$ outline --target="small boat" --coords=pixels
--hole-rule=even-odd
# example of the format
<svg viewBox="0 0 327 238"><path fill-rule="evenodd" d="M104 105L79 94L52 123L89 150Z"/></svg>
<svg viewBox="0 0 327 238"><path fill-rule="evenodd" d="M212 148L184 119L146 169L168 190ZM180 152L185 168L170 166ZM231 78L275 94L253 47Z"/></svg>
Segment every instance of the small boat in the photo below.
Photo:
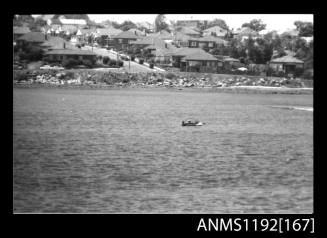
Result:
<svg viewBox="0 0 327 238"><path fill-rule="evenodd" d="M201 122L197 120L194 121L188 120L185 122L186 121L182 121L182 126L201 126L205 124L206 123Z"/></svg>

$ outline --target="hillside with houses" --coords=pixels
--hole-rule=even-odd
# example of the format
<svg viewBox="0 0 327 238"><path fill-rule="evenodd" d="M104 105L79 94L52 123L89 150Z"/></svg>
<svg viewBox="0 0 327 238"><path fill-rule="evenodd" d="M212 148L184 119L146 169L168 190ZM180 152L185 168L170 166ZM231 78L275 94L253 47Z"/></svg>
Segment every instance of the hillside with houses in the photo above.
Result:
<svg viewBox="0 0 327 238"><path fill-rule="evenodd" d="M14 70L49 68L108 68L124 69L128 72L165 72L178 73L182 72L280 77L287 78L294 78L313 79L313 24L299 21L294 23L294 28L284 32L270 31L265 30L265 24L257 19L243 25L237 29L230 29L223 20L204 21L200 20L182 20L169 23L160 22L160 17L153 23L146 22L134 23L130 21L126 21L120 24L108 21L101 23L92 22L86 15L41 15L35 18L28 15L15 15L13 24Z"/></svg>

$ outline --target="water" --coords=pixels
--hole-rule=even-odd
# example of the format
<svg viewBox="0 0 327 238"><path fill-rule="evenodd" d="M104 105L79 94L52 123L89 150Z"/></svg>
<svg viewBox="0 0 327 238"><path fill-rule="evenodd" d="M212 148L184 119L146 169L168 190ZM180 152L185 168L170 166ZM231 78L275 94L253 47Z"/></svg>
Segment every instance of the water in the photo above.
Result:
<svg viewBox="0 0 327 238"><path fill-rule="evenodd" d="M271 95L172 91L128 90L80 90L58 89L14 89L14 155L14 212L61 213L205 213L313 213L313 115L311 111L295 110L286 110L277 107L312 107L313 101L312 95ZM192 117L207 123L201 127L181 127L181 121Z"/></svg>

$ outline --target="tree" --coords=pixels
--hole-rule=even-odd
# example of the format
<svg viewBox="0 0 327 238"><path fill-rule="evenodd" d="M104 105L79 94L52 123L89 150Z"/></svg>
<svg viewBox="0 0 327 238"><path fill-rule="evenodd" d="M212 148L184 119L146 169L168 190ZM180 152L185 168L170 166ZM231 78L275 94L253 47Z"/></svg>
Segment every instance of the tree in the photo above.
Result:
<svg viewBox="0 0 327 238"><path fill-rule="evenodd" d="M127 20L128 21L125 21L121 24L120 24L118 28L122 30L123 31L127 31L133 28L137 28L136 24L131 21Z"/></svg>
<svg viewBox="0 0 327 238"><path fill-rule="evenodd" d="M13 25L16 26L22 26L26 25L29 26L29 25L34 23L34 18L30 15L17 15L13 20Z"/></svg>
<svg viewBox="0 0 327 238"><path fill-rule="evenodd" d="M243 27L247 27L257 32L259 32L265 29L266 28L266 24L263 23L261 19L255 19L251 20L249 23L245 23L241 26Z"/></svg>
<svg viewBox="0 0 327 238"><path fill-rule="evenodd" d="M87 14L56 14L53 18L53 19L57 19L61 16L63 16L67 19L79 19L90 20Z"/></svg>
<svg viewBox="0 0 327 238"><path fill-rule="evenodd" d="M299 32L299 36L305 37L309 37L313 36L313 23L309 22L295 21L294 24L296 27L296 28Z"/></svg>
<svg viewBox="0 0 327 238"><path fill-rule="evenodd" d="M37 18L33 23L30 23L30 30L33 31L41 31L41 28L47 25L47 22L45 21L41 18Z"/></svg>
<svg viewBox="0 0 327 238"><path fill-rule="evenodd" d="M208 22L207 27L205 28L209 28L214 26L218 26L226 30L230 29L229 28L224 20L220 19L215 19L213 20Z"/></svg>
<svg viewBox="0 0 327 238"><path fill-rule="evenodd" d="M166 22L166 16L165 18L164 14L160 14L156 17L155 22L155 32L158 32L162 30L168 30L169 32L169 27L167 23Z"/></svg>

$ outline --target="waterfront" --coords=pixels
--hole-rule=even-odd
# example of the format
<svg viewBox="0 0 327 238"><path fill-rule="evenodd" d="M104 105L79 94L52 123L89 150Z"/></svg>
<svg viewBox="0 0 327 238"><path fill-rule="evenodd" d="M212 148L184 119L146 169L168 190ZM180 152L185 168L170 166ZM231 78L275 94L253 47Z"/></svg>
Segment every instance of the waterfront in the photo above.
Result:
<svg viewBox="0 0 327 238"><path fill-rule="evenodd" d="M14 95L14 212L89 212L112 213L307 213L313 212L313 116L311 111L287 110L277 107L312 107L313 95L240 94L184 91L117 90L21 89L16 88ZM181 121L188 118L195 118L208 123L202 127L181 127Z"/></svg>

